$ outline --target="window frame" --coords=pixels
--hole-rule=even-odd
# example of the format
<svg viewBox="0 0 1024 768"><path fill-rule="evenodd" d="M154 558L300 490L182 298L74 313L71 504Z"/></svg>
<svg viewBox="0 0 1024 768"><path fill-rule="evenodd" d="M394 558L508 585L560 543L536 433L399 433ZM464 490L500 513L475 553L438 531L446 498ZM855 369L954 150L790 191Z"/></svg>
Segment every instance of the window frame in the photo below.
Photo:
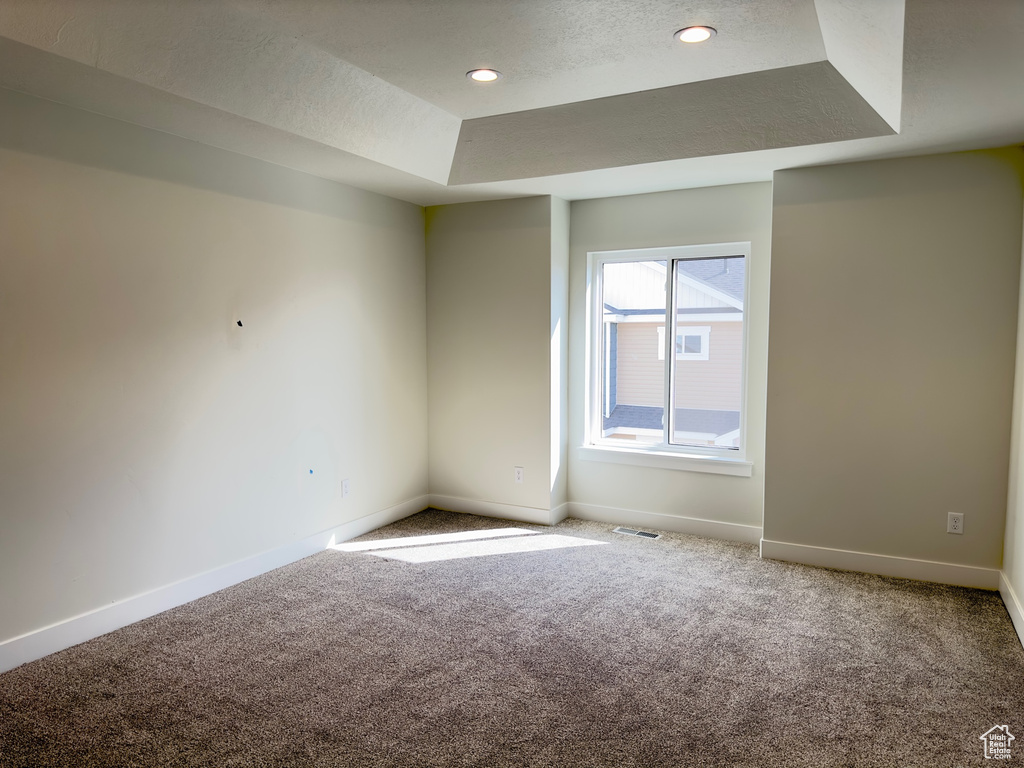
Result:
<svg viewBox="0 0 1024 768"><path fill-rule="evenodd" d="M744 476L752 476L753 466L746 458L748 433L748 333L751 242L723 243L637 248L587 252L586 377L584 442L579 455L583 459ZM674 347L677 330L677 314L674 310L676 287L674 264L676 260L731 257L744 257L744 276L743 323L740 379L740 444L735 448L674 444L670 442L673 417L672 411L676 369ZM602 384L608 361L604 342L603 265L634 261L666 261L666 306L661 361L664 365L665 383L665 415L661 442L628 447L603 436L604 388Z"/></svg>

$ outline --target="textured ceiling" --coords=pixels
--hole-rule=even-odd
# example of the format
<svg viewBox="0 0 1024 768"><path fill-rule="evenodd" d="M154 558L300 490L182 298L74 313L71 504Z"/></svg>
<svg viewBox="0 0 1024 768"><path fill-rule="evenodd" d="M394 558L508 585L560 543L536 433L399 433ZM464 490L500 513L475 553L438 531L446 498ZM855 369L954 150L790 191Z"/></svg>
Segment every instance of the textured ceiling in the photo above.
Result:
<svg viewBox="0 0 1024 768"><path fill-rule="evenodd" d="M822 60L826 55L813 0L728 0L699 4L665 0L460 0L453 2L426 2L422 0L367 0L337 3L277 2L239 3L280 23L282 28L463 119L534 109ZM695 23L714 24L724 32L708 46L684 46L672 39L678 28ZM506 77L492 86L472 86L464 80L465 71L479 67L494 67Z"/></svg>
<svg viewBox="0 0 1024 768"><path fill-rule="evenodd" d="M559 174L685 158L839 141L894 132L830 63L823 61L547 108L464 121L452 170L451 183L487 182Z"/></svg>
<svg viewBox="0 0 1024 768"><path fill-rule="evenodd" d="M637 0L149 0L0 0L0 85L420 203L546 193L575 198L764 179L780 167L1024 142L1024 2L1009 0L730 0L698 3ZM695 22L713 25L720 33L708 43L688 47L672 40L672 31ZM494 66L506 76L488 87L466 80L467 69Z"/></svg>

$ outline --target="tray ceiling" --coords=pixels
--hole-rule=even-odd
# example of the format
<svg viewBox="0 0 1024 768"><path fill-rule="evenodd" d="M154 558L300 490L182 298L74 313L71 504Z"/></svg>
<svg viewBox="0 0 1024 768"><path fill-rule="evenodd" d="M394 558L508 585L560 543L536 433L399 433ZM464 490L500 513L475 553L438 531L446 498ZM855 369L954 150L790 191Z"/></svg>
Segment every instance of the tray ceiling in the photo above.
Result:
<svg viewBox="0 0 1024 768"><path fill-rule="evenodd" d="M807 163L1005 143L1024 140L1024 108L1018 103L989 105L958 134L952 110L937 124L923 125L919 117L970 97L971 78L1000 70L995 87L1024 72L1024 10L1020 2L987 0L967 5L950 0L734 0L684 5L666 0L458 0L204 0L46 0L0 0L0 85L420 203L546 192L571 198L767 178L775 168ZM675 29L694 23L714 25L720 33L706 44L684 45L671 38ZM490 86L469 82L464 73L481 65L500 69L505 77ZM972 72L954 72L956 56L976 52ZM994 41L973 33L972 25L1001 30Z"/></svg>

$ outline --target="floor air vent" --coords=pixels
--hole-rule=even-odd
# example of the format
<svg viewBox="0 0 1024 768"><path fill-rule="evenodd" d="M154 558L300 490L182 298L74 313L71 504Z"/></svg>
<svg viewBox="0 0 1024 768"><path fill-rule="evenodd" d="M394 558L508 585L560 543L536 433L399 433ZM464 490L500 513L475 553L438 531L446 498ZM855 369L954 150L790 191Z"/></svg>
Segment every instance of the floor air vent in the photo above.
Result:
<svg viewBox="0 0 1024 768"><path fill-rule="evenodd" d="M651 539L657 539L661 536L652 532L642 531L622 527L613 528L613 532L621 534Z"/></svg>

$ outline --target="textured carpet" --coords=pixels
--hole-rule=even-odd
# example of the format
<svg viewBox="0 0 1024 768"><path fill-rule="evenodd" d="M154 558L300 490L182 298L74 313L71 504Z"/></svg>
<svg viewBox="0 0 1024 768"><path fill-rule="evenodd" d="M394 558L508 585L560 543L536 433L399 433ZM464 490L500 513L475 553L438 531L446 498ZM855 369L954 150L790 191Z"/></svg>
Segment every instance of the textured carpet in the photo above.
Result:
<svg viewBox="0 0 1024 768"><path fill-rule="evenodd" d="M608 525L570 520L548 532L603 541L609 544L421 563L388 560L360 552L325 552L0 676L0 766L605 766L965 766L986 764L979 735L1001 723L1019 738L1009 765L1024 763L1024 652L996 593L760 561L754 547L668 533L656 542L612 534ZM368 535L365 539L504 527L500 521L429 511Z"/></svg>

